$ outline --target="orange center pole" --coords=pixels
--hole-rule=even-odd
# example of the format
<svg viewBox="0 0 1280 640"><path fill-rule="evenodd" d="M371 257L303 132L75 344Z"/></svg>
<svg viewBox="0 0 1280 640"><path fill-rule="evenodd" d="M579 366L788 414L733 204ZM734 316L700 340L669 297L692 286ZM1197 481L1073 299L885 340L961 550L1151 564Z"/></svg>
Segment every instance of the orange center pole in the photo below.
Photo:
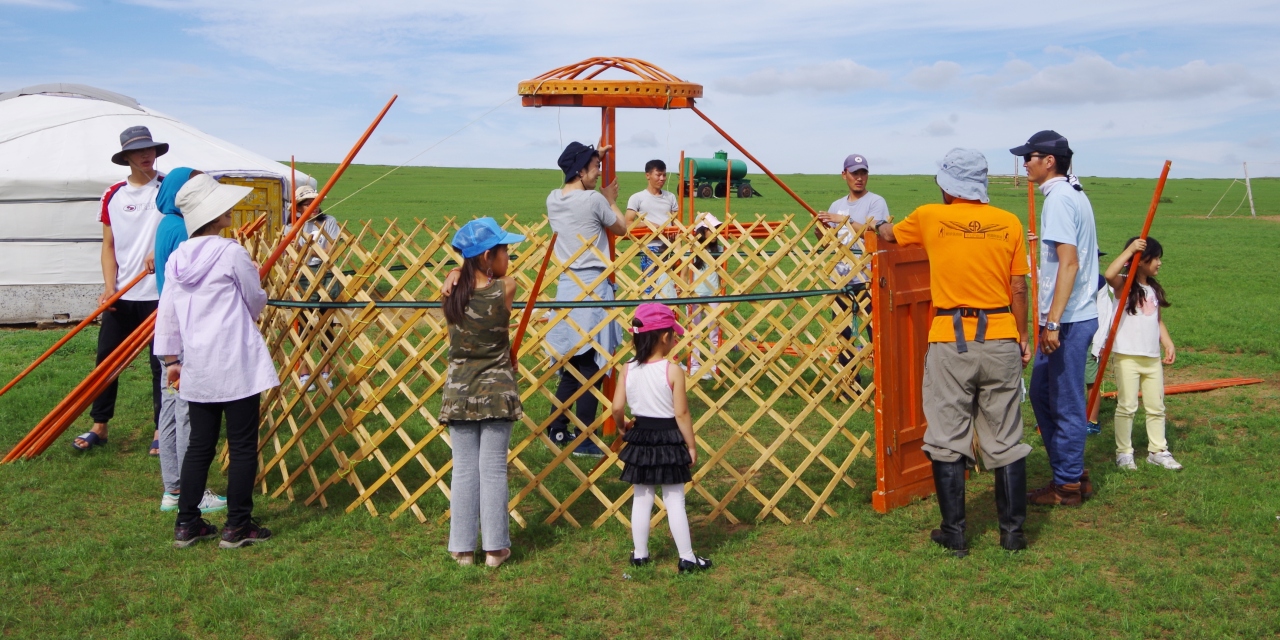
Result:
<svg viewBox="0 0 1280 640"><path fill-rule="evenodd" d="M690 109L705 121L723 137L755 164L781 188L815 218L819 214L779 178L726 132L695 106L690 106Z"/></svg>
<svg viewBox="0 0 1280 640"><path fill-rule="evenodd" d="M128 283L109 298L92 313L87 316L25 369L0 390L0 397L12 388L21 380L88 325L102 313L109 309L123 294L127 292L149 273L143 270Z"/></svg>
<svg viewBox="0 0 1280 640"><path fill-rule="evenodd" d="M518 354L528 325L530 321L536 300L541 291L545 275L556 243L557 235L553 234L551 238L532 289L528 294L527 300L511 346L511 359L514 367L518 367Z"/></svg>
<svg viewBox="0 0 1280 640"><path fill-rule="evenodd" d="M1116 303L1116 307L1104 347L1100 352L1098 370L1092 388L1089 392L1086 415L1091 415L1097 404L1099 394L1118 326L1121 320L1129 293L1136 278L1138 265L1142 255L1135 253L1129 266L1128 274ZM1156 187L1140 237L1144 241L1148 236L1172 162L1167 160L1164 165Z"/></svg>
<svg viewBox="0 0 1280 640"><path fill-rule="evenodd" d="M602 144L609 144L610 150L602 159L602 172L604 184L609 185L616 181L616 161L617 157L616 136L616 107L602 107ZM611 369L606 375L603 382L603 391L607 398L612 398L615 390L616 376ZM616 427L610 413L606 417L603 427L603 435L613 435L616 431ZM616 262L616 237L611 233L606 232L608 240L611 263ZM611 272L609 278L610 282L616 282L616 275Z"/></svg>
<svg viewBox="0 0 1280 640"><path fill-rule="evenodd" d="M1038 329L1039 309L1038 294L1039 290L1038 273L1038 240L1028 240L1031 275L1030 292L1030 302L1029 307L1032 311L1030 318L1031 325L1030 352L1035 354L1038 341ZM1036 211L1035 188L1034 184L1028 180L1027 185L1028 233L1038 239L1038 229L1036 221Z"/></svg>
<svg viewBox="0 0 1280 640"><path fill-rule="evenodd" d="M304 224L352 162L398 97L398 95L393 95L325 184L316 197L301 216L297 216L286 233L272 253L263 263L259 271L260 277L265 277L270 270L283 254L287 247L296 239Z"/></svg>

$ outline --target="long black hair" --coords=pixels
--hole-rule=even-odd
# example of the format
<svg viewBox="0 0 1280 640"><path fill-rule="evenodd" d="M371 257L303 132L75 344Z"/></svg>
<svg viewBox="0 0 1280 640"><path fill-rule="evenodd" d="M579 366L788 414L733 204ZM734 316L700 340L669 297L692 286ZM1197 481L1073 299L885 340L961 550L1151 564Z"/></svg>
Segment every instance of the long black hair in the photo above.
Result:
<svg viewBox="0 0 1280 640"><path fill-rule="evenodd" d="M442 307L447 323L456 325L461 324L465 316L467 308L474 293L477 276L481 271L481 259L485 256L492 256L495 250L504 245L499 245L479 255L464 259L461 268L460 277L451 294L443 299Z"/></svg>
<svg viewBox="0 0 1280 640"><path fill-rule="evenodd" d="M700 244L706 243L705 247L708 252L714 253L720 251L718 240L718 236L714 230L706 226L700 226L695 231L699 245ZM701 270L706 268L704 261L700 254L696 254L693 259L693 264L696 269ZM706 242L709 235L711 238L710 242Z"/></svg>
<svg viewBox="0 0 1280 640"><path fill-rule="evenodd" d="M643 364L649 361L659 344L666 336L675 330L668 328L659 330L647 331L632 334L633 344L635 354L633 361ZM633 318L632 327L641 327L643 323Z"/></svg>
<svg viewBox="0 0 1280 640"><path fill-rule="evenodd" d="M1154 238L1149 236L1146 240L1146 247L1139 255L1139 262L1146 263L1163 256L1163 246ZM1133 286L1130 290L1126 303L1126 311L1132 315L1136 315L1145 298L1144 288L1140 286ZM1154 290L1157 307L1166 308L1171 306L1162 287L1154 277L1147 277L1147 284ZM1140 237L1133 237L1125 243L1126 248Z"/></svg>

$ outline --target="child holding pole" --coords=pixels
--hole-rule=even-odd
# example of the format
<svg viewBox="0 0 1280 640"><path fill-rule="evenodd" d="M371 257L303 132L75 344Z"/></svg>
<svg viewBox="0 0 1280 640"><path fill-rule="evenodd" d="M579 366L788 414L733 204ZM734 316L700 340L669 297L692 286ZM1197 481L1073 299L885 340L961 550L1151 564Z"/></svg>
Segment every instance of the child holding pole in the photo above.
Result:
<svg viewBox="0 0 1280 640"><path fill-rule="evenodd" d="M626 444L618 456L625 464L621 479L634 485L633 507L631 517L634 550L631 557L631 565L642 566L650 563L648 544L651 514L657 487L661 486L670 529L679 553L678 570L681 574L711 569L712 561L694 555L684 500L684 484L692 480L690 469L698 458L686 393L685 370L668 359L684 330L677 322L673 310L661 304L647 302L637 308L632 325L635 358L622 369L613 400L613 417ZM635 418L629 421L625 417L625 409L629 404Z"/></svg>
<svg viewBox="0 0 1280 640"><path fill-rule="evenodd" d="M1126 300L1116 300L1125 307L1114 339L1113 350L1116 365L1117 403L1114 424L1117 448L1116 465L1125 469L1136 470L1131 439L1133 419L1138 407L1140 390L1145 411L1149 454L1146 462L1171 470L1183 468L1169 453L1165 433L1164 389L1162 364L1173 364L1176 355L1174 346L1159 309L1170 306L1164 290L1155 278L1161 268L1163 248L1155 238L1130 238L1124 251L1110 264L1104 275L1117 294L1122 291L1126 278L1123 269L1138 253L1136 280Z"/></svg>
<svg viewBox="0 0 1280 640"><path fill-rule="evenodd" d="M449 550L460 566L473 565L478 529L488 566L495 568L511 557L508 514L507 457L513 423L523 417L510 346L509 325L516 285L514 279L506 276L509 264L507 245L525 240L524 236L505 232L494 219L486 217L471 221L458 230L451 243L464 259L457 282L444 299L443 309L449 332L449 361L439 420L448 425L453 453Z"/></svg>

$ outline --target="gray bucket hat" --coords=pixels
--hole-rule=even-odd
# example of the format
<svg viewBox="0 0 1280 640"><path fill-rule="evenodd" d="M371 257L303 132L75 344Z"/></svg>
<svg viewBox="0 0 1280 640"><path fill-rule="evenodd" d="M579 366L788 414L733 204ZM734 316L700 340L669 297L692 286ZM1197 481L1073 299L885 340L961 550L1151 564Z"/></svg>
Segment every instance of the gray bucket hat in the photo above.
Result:
<svg viewBox="0 0 1280 640"><path fill-rule="evenodd" d="M956 198L978 201L982 203L989 203L988 190L988 165L984 155L979 150L956 148L948 152L940 163L935 181L944 192Z"/></svg>
<svg viewBox="0 0 1280 640"><path fill-rule="evenodd" d="M148 128L144 126L134 126L126 129L120 134L121 150L112 156L111 160L115 165L128 166L128 162L125 158L127 152L140 149L155 148L157 157L164 155L169 149L169 144L154 141Z"/></svg>

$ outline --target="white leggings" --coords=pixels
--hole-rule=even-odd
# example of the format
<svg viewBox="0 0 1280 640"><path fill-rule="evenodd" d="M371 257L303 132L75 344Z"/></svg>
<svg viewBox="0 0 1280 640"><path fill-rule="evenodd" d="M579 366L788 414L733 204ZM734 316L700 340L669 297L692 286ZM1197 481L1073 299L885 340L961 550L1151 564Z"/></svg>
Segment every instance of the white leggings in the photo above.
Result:
<svg viewBox="0 0 1280 640"><path fill-rule="evenodd" d="M685 507L684 484L679 484L662 485L662 496L667 512L669 528L676 544L680 558L691 562L697 560L692 549L690 530ZM648 542L652 509L655 502L655 485L638 485L634 486L633 508L631 517L635 559L640 559L649 557Z"/></svg>

